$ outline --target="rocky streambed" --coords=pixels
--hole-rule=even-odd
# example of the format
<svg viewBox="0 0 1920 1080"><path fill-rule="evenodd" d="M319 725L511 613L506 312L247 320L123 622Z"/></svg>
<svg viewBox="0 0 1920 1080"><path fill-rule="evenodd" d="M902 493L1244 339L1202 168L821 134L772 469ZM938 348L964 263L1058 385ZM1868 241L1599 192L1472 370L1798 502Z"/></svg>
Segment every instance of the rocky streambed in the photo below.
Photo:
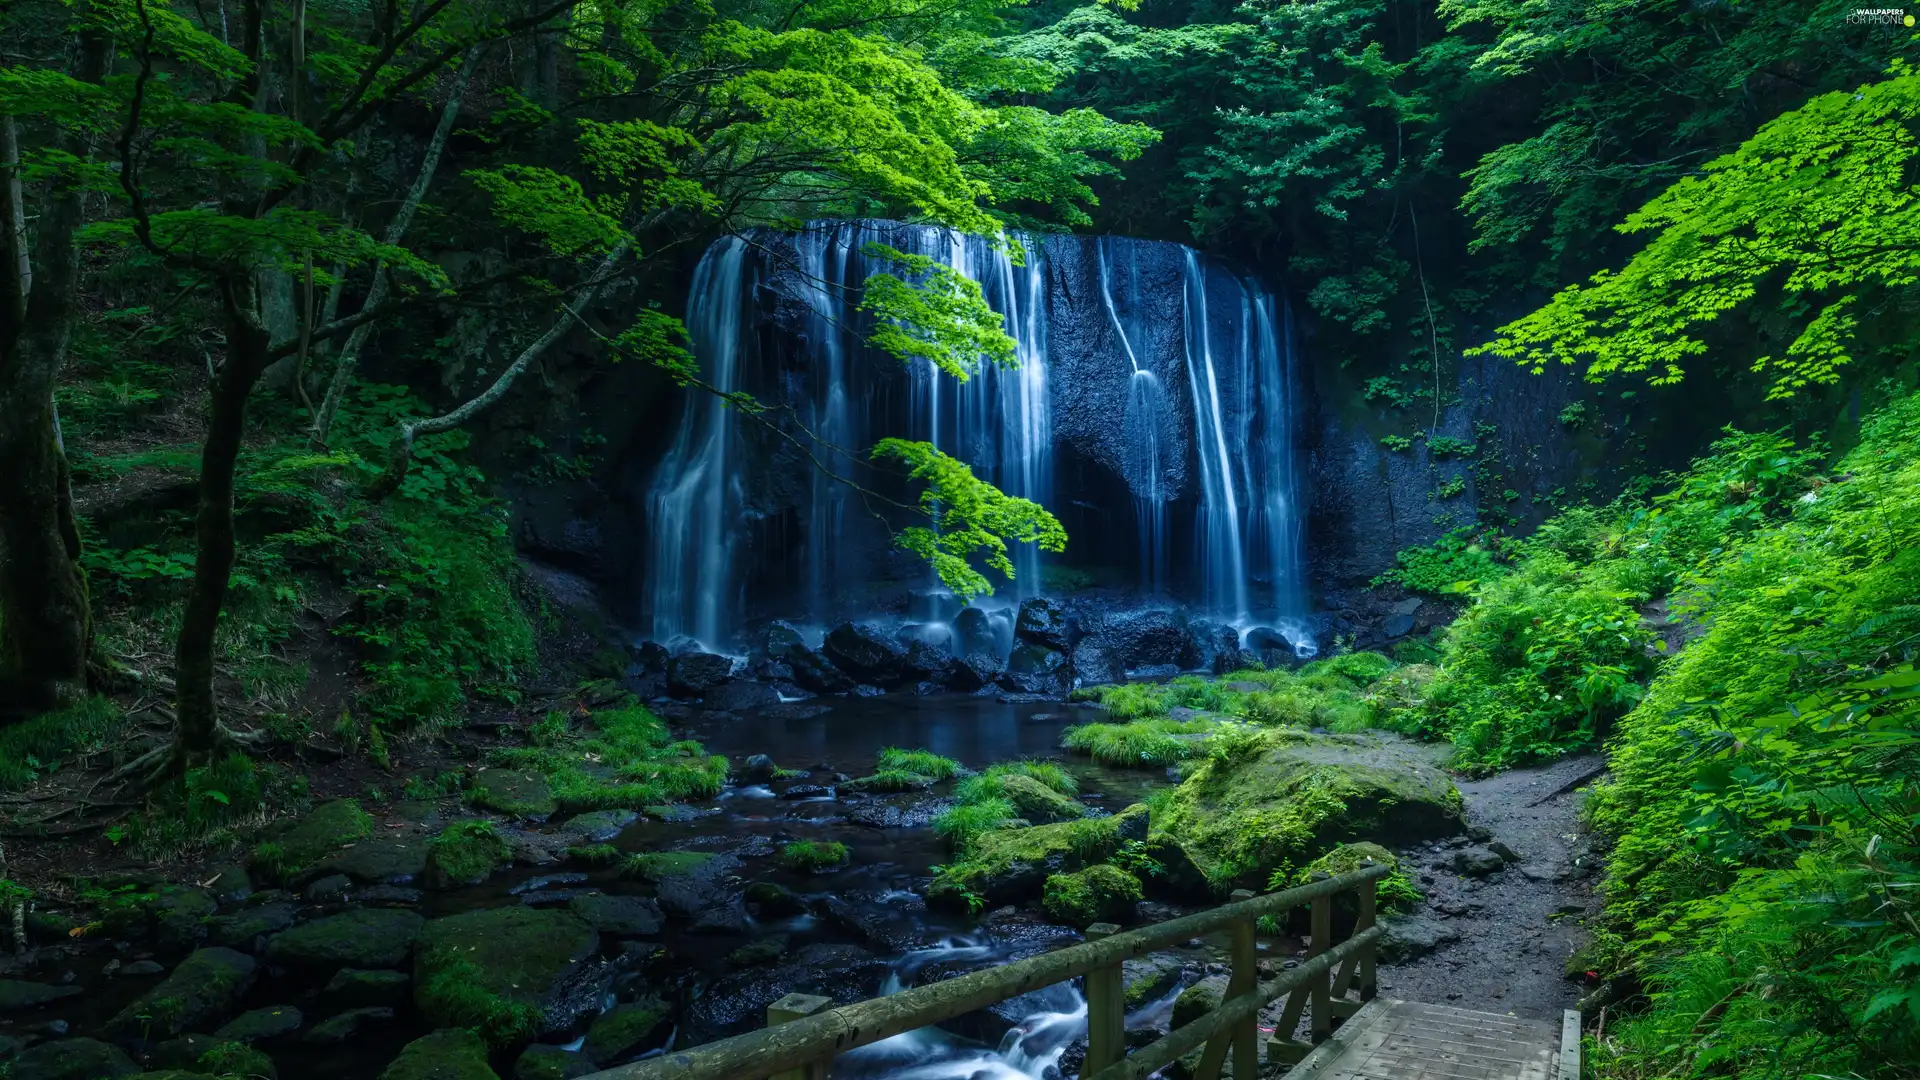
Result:
<svg viewBox="0 0 1920 1080"><path fill-rule="evenodd" d="M717 797L673 806L541 818L536 778L494 769L474 779L491 805L535 808L481 816L458 798L363 807L345 799L319 805L254 850L250 864L208 867L183 881L136 873L99 881L81 903L32 913L34 950L0 965L0 1071L15 1080L89 1080L173 1069L187 1076L358 1077L566 1077L760 1027L768 1004L795 990L851 1002L1057 947L1080 936L1037 903L1039 885L1080 856L1042 848L984 869L985 909L939 903L933 869L952 860L931 822L956 799L953 781L910 792L858 794L854 783L886 745L922 746L976 770L1011 759L1053 755L1066 725L1094 718L1088 707L1020 698L893 695L687 714L687 731L732 761L731 780ZM1215 859L1235 857L1231 833L1309 797L1302 785L1332 769L1350 780L1336 839L1386 841L1426 896L1397 927L1382 988L1408 997L1508 984L1507 1003L1521 1015L1551 1015L1578 991L1560 978L1585 901L1569 791L1502 778L1463 785L1464 803L1434 765L1434 750L1385 736L1299 736L1205 777L1192 764L1176 798L1160 797L1168 822L1192 819L1176 845L1142 836L1147 898L1126 904L1131 920L1154 921L1212 902L1200 878ZM836 1076L1044 1077L1074 1073L1084 1033L1084 1002L1067 985L860 1051ZM1132 1036L1143 1040L1201 1006L1220 981L1223 942L1201 942L1128 965ZM1089 820L1118 814L1174 780L1158 770L1116 770L1069 758ZM811 872L788 857L790 843L846 844L846 864ZM1284 966L1301 949L1296 927L1262 941L1266 962Z"/></svg>

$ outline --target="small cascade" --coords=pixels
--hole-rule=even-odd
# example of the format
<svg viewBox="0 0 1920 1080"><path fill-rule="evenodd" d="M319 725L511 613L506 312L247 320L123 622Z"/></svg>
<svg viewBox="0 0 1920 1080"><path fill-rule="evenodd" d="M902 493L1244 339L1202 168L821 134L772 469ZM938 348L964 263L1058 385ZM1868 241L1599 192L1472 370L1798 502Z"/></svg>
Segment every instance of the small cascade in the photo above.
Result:
<svg viewBox="0 0 1920 1080"><path fill-rule="evenodd" d="M1085 1035L1087 1020L1086 999L1071 983L1053 985L1016 999L1030 1010L992 1047L932 1027L915 1030L845 1053L836 1060L835 1073L862 1080L1041 1080L1058 1062L1070 1044ZM912 951L894 960L879 992L882 997L910 987L921 970L936 963L983 963L1006 960L1006 947L957 938L931 948Z"/></svg>
<svg viewBox="0 0 1920 1080"><path fill-rule="evenodd" d="M1102 298L1130 368L1123 431L1128 452L1127 478L1133 491L1140 568L1137 586L1148 596L1160 596L1166 591L1168 488L1164 481L1162 438L1166 406L1161 381L1151 369L1143 365L1115 305L1111 267L1113 242L1103 239L1097 246ZM1127 281L1130 313L1139 309L1139 278L1136 245L1127 244L1129 255Z"/></svg>
<svg viewBox="0 0 1920 1080"><path fill-rule="evenodd" d="M665 642L690 638L718 650L728 630L728 598L741 488L735 464L739 450L734 413L716 394L688 393L677 435L661 464L650 500L653 524L647 609L651 614L654 640ZM690 341L708 382L724 392L738 387L742 341L742 306L747 290L746 241L731 236L714 244L700 260L693 278L686 322Z"/></svg>

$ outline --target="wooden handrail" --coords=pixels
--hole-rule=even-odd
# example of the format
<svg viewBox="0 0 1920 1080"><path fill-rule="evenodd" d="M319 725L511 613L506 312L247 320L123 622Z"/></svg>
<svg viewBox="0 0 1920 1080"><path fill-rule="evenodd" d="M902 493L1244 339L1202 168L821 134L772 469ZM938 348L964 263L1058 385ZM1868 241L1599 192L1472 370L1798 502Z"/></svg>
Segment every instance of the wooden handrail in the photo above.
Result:
<svg viewBox="0 0 1920 1080"><path fill-rule="evenodd" d="M1292 889L1240 901L1206 911L1106 937L884 997L852 1004L730 1038L590 1075L586 1080L758 1080L828 1061L840 1053L948 1020L1023 994L1092 973L1199 936L1244 926L1249 941L1254 920L1312 903L1324 908L1337 893L1359 889L1369 899L1373 883L1391 872L1390 866L1372 865ZM1351 940L1336 948L1316 936L1315 957L1267 984L1279 995L1369 948L1380 932L1363 926ZM1235 1008L1267 987L1233 998ZM1112 1070L1097 1074L1104 1080Z"/></svg>

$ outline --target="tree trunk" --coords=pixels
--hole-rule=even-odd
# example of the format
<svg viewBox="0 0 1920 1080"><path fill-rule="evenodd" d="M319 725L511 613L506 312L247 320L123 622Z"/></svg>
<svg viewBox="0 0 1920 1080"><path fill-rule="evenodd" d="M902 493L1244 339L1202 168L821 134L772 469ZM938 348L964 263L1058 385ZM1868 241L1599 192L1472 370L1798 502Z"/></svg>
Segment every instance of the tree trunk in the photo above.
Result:
<svg viewBox="0 0 1920 1080"><path fill-rule="evenodd" d="M91 648L90 604L79 558L81 547L52 393L71 327L78 274L74 237L83 217L79 192L69 186L55 191L40 216L36 261L29 254L23 186L19 183L17 129L11 116L0 118L0 166L7 174L0 188L0 221L6 233L5 286L0 301L0 487L0 721L72 705L84 695ZM104 64L105 41L84 41L79 77L97 82ZM62 149L81 149L69 136L61 137Z"/></svg>
<svg viewBox="0 0 1920 1080"><path fill-rule="evenodd" d="M211 384L207 431L203 445L196 522L196 562L176 648L176 712L178 728L173 762L182 766L203 762L223 745L214 691L216 634L236 555L233 503L237 462L243 439L248 399L267 363L271 335L259 316L252 274L232 271L220 281L220 296L228 343L227 355Z"/></svg>
<svg viewBox="0 0 1920 1080"><path fill-rule="evenodd" d="M404 236L437 171L437 167L459 112L470 77L485 55L485 46L475 46L466 53L412 186L395 217L390 221L382 239L385 244L397 245ZM312 424L312 440L317 447L326 447L333 420L355 373L359 354L373 328L369 321L351 331L337 358L327 391ZM385 297L388 287L387 271L383 263L376 263L372 280L361 310L376 308Z"/></svg>

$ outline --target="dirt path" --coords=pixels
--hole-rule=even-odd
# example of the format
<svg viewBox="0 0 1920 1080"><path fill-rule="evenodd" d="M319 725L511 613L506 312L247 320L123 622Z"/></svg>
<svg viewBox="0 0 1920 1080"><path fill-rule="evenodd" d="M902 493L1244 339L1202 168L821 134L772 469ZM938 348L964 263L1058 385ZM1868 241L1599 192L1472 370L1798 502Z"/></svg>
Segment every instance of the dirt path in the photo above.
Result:
<svg viewBox="0 0 1920 1080"><path fill-rule="evenodd" d="M1578 827L1579 789L1599 773L1603 762L1597 756L1583 756L1459 783L1474 841L1440 842L1403 854L1427 899L1421 910L1399 922L1394 934L1407 958L1381 968L1379 979L1382 996L1544 1019L1555 1019L1583 993L1580 983L1564 978L1567 959L1586 942L1583 920L1599 909L1592 887L1599 867ZM1489 871L1487 854L1501 854L1499 844L1519 859Z"/></svg>

